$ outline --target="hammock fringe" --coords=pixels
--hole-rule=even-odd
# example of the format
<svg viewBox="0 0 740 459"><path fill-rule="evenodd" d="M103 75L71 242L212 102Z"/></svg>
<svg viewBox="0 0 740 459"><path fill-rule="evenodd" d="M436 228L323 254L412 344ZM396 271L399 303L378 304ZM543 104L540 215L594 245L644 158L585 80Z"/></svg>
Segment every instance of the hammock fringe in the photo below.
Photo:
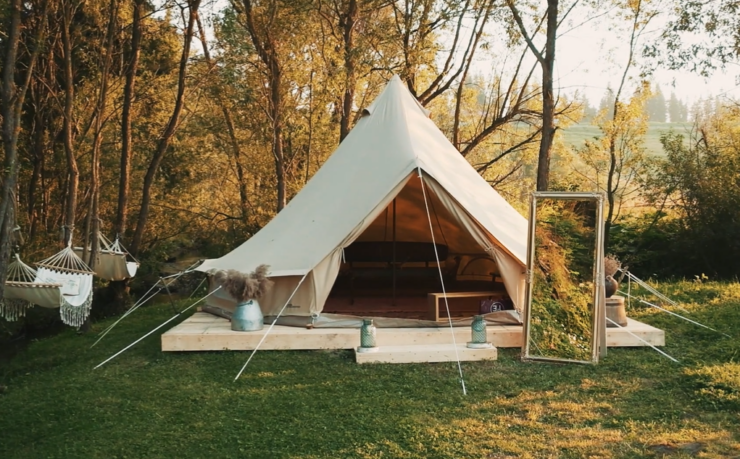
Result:
<svg viewBox="0 0 740 459"><path fill-rule="evenodd" d="M89 316L91 311L92 300L93 300L92 290L91 290L85 302L79 306L72 305L65 300L60 309L60 316L63 323L69 326L80 328Z"/></svg>
<svg viewBox="0 0 740 459"><path fill-rule="evenodd" d="M25 317L27 309L33 306L32 304L24 300L18 299L12 299L6 298L0 301L0 316L10 322L14 322L21 318Z"/></svg>
<svg viewBox="0 0 740 459"><path fill-rule="evenodd" d="M40 303L44 307L59 307L61 320L64 324L80 328L90 315L93 297L92 277L93 272L76 254L69 246L58 253L36 264L40 268L38 272L24 263L16 253L14 261L9 265L6 285L24 289L55 288L59 299L50 304ZM0 316L9 321L15 321L25 316L27 310L34 305L23 294L23 298L5 298L0 301ZM81 292L77 295L65 297L63 287L66 283L65 275L81 280L73 281L83 283L89 290ZM39 271L43 272L39 278Z"/></svg>

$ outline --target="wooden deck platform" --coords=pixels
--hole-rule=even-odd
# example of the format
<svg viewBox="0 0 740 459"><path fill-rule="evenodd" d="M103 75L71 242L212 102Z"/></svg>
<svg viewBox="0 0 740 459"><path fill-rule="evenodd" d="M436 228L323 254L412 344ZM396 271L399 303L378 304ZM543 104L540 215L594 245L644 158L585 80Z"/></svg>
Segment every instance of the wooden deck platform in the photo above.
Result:
<svg viewBox="0 0 740 459"><path fill-rule="evenodd" d="M232 331L228 320L203 312L198 312L162 335L161 340L163 351L188 351L253 350L268 330L268 326L257 332L240 332ZM276 325L259 348L263 350L305 350L328 349L353 349L359 346L360 336L359 330L350 328L312 329ZM453 341L450 328L381 328L377 330L377 342L379 346L451 345ZM635 320L629 319L629 324L625 329L607 328L607 345L611 347L626 347L645 346L645 344L627 332L631 332L653 345L660 346L665 344L664 331ZM488 326L488 339L496 347L522 347L522 326ZM455 327L455 342L463 345L471 339L470 327Z"/></svg>
<svg viewBox="0 0 740 459"><path fill-rule="evenodd" d="M357 363L414 363L447 362L459 360L464 361L497 360L497 350L494 346L486 349L473 349L467 348L465 343L459 343L455 345L451 344L388 346L379 347L377 352L365 353L355 351L355 359Z"/></svg>

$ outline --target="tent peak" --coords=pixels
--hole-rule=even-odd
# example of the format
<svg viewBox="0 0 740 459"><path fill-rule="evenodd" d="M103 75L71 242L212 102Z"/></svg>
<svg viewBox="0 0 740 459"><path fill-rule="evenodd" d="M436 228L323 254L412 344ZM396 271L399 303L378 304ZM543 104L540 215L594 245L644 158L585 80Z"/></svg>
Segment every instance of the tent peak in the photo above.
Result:
<svg viewBox="0 0 740 459"><path fill-rule="evenodd" d="M402 101L408 98L416 108L417 108L423 113L425 117L429 118L431 113L430 110L426 109L411 93L400 77L396 73L388 82L385 87L373 102L371 105L362 110L362 117L372 115L376 108L393 99Z"/></svg>

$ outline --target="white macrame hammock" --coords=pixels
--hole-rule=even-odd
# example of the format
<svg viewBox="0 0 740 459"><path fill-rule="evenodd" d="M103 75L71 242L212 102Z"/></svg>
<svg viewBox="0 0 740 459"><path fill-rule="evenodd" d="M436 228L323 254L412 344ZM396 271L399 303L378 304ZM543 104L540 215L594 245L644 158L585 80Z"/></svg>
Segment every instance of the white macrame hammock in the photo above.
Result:
<svg viewBox="0 0 740 459"><path fill-rule="evenodd" d="M4 298L0 303L0 315L9 321L13 321L25 316L26 310L34 305L49 308L59 308L62 322L69 326L80 327L89 316L93 297L93 272L68 246L58 253L36 264L38 268L37 271L24 263L16 253L14 261L9 265Z"/></svg>
<svg viewBox="0 0 740 459"><path fill-rule="evenodd" d="M139 267L139 263L119 242L118 237L112 244L102 233L98 235L100 247L94 266L95 275L103 279L110 281L119 281L134 277ZM74 250L79 257L83 257L83 248L77 246ZM134 261L128 261L129 257ZM87 256L89 260L89 251Z"/></svg>

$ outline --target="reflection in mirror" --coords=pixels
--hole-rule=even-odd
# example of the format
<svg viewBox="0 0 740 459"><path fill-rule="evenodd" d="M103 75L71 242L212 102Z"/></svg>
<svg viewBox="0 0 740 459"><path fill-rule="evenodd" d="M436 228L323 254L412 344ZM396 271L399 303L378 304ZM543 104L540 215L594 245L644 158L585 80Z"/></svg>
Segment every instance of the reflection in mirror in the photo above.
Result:
<svg viewBox="0 0 740 459"><path fill-rule="evenodd" d="M587 363L596 362L598 358L597 347L600 340L598 323L603 299L603 281L599 283L603 253L603 195L595 193L534 193L531 204L529 227L527 312L525 319L525 339L523 355L524 359Z"/></svg>

